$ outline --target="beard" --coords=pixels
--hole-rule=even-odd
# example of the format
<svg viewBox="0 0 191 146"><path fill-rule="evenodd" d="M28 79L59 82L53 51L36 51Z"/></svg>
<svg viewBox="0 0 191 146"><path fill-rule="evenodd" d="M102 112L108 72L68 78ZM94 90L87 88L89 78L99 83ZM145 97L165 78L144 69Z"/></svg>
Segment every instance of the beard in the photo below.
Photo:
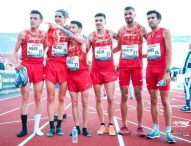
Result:
<svg viewBox="0 0 191 146"><path fill-rule="evenodd" d="M133 23L133 19L125 19L126 23L129 24Z"/></svg>

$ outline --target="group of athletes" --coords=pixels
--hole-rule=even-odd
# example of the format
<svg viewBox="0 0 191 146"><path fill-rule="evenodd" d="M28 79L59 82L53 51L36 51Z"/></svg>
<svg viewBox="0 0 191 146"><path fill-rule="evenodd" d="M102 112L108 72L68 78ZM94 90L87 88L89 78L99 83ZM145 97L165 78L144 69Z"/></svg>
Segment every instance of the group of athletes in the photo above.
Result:
<svg viewBox="0 0 191 146"><path fill-rule="evenodd" d="M134 21L136 15L133 7L129 6L124 9L124 16L126 24L119 29L118 33L105 29L106 17L104 13L98 13L94 16L96 31L92 32L87 38L81 34L82 28L81 22L77 21L71 21L69 25L65 25L68 15L67 11L60 9L55 12L55 24L49 22L49 28L47 33L38 29L43 20L42 14L37 10L32 10L30 14L30 24L31 28L20 32L18 38L13 54L16 70L18 70L23 66L27 68L29 79L27 86L21 86L21 94L22 94L20 111L22 124L22 130L16 135L21 138L27 134L27 117L28 111L27 106L29 98L29 92L31 84L33 84L35 105L34 134L42 136L43 132L39 130L39 126L41 115L41 101L44 79L46 84L47 96L47 110L49 121L50 129L46 135L51 138L56 133L62 136L64 133L61 127L64 111L64 105L67 88L70 94L72 106L72 113L74 122L79 134L81 133L85 136L90 137L91 135L87 128L88 114L88 99L89 89L93 86L95 94L96 106L97 113L100 121L100 127L96 133L101 135L107 132L110 135L117 135L113 123L114 112L115 110L114 101L115 81L119 78L119 83L121 91L121 102L120 107L121 111L122 125L118 134L124 135L131 132L128 128L127 122L128 106L127 102L128 98L128 87L131 79L134 88L134 92L137 103L137 118L138 122L137 133L140 136L145 136L151 139L160 137L157 102L157 92L159 88L162 103L164 110L164 115L166 127L166 140L170 143L176 143L171 133L171 119L172 113L169 101L170 77L169 75L172 57L171 38L169 30L159 27L161 19L161 14L154 10L147 11L147 17L151 32L147 33L145 27ZM151 112L153 123L153 128L150 133L145 134L142 124L143 110L144 108L142 96L143 76L143 65L142 60L145 56L148 61L146 72L146 81L151 101ZM107 110L108 114L108 126L105 122L101 98L101 93L102 85L104 85L107 97L108 106ZM54 124L54 114L55 84L59 83L58 96L58 118L56 128ZM81 132L79 121L78 98L79 91L81 95L83 127ZM121 51L119 62L118 73L116 72L113 57L113 53ZM87 53L92 47L92 67L89 74L87 62ZM142 50L143 38L147 40L147 54L143 54ZM167 84L165 86L157 87L157 82L163 78ZM113 48L112 43L112 39L116 39L118 43L117 47ZM19 49L21 49L21 59L17 56Z"/></svg>

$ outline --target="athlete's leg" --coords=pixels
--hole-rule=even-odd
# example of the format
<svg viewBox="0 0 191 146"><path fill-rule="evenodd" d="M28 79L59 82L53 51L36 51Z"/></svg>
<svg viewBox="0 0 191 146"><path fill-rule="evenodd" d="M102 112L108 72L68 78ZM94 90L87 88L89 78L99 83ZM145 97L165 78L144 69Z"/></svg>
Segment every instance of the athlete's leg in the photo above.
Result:
<svg viewBox="0 0 191 146"><path fill-rule="evenodd" d="M53 136L55 132L54 119L54 102L55 90L55 86L52 82L46 81L47 97L47 110L49 118L49 122L50 128L49 132L47 134L48 137L52 137Z"/></svg>
<svg viewBox="0 0 191 146"><path fill-rule="evenodd" d="M107 108L108 111L109 123L113 123L114 109L115 109L114 104L114 94L115 86L115 82L109 82L111 83L104 84L107 96L108 106L108 110Z"/></svg>
<svg viewBox="0 0 191 146"><path fill-rule="evenodd" d="M41 82L35 83L33 83L34 90L34 94L35 108L34 124L34 133L40 136L45 135L39 130L39 126L41 117L41 102L42 94L43 86L44 82L42 80Z"/></svg>
<svg viewBox="0 0 191 146"><path fill-rule="evenodd" d="M21 115L22 129L17 135L17 137L22 137L26 135L27 133L27 117L28 111L28 107L27 103L28 105L29 93L30 87L30 83L28 83L27 86L23 87L22 85L20 89L21 89L21 93L22 97L21 98L20 111Z"/></svg>
<svg viewBox="0 0 191 146"><path fill-rule="evenodd" d="M142 86L134 86L134 90L135 96L137 103L137 115L138 123L138 127L141 127L142 125L143 110L143 106L142 93Z"/></svg>
<svg viewBox="0 0 191 146"><path fill-rule="evenodd" d="M61 120L63 119L64 108L64 104L65 98L67 87L67 82L62 82L64 83L59 84L59 88L58 99L59 103L58 108L58 119Z"/></svg>
<svg viewBox="0 0 191 146"><path fill-rule="evenodd" d="M97 112L100 122L100 123L104 123L105 121L104 120L103 109L101 99L101 85L95 84L93 85L96 98L96 108Z"/></svg>
<svg viewBox="0 0 191 146"><path fill-rule="evenodd" d="M172 111L169 101L169 90L160 90L160 94L162 103L163 104L164 112L165 122L166 126L171 126L171 121Z"/></svg>
<svg viewBox="0 0 191 146"><path fill-rule="evenodd" d="M75 126L79 126L80 125L79 121L79 117L78 102L78 93L74 92L70 92L71 99L72 103L72 112L75 125Z"/></svg>

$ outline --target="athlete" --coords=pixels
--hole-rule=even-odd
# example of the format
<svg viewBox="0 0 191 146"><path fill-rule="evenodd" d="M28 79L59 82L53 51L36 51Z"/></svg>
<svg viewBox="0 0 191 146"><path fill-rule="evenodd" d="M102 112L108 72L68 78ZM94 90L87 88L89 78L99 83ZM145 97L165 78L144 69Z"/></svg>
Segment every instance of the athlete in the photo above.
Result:
<svg viewBox="0 0 191 146"><path fill-rule="evenodd" d="M96 27L96 31L90 34L88 40L87 44L87 48L90 49L91 46L92 48L92 55L93 53L92 62L92 69L90 74L93 84L95 94L96 98L96 108L97 112L101 125L97 133L101 135L107 132L107 130L105 124L103 109L101 99L101 95L102 85L104 85L106 92L108 104L108 110L107 108L109 122L108 129L109 135L117 135L113 126L114 106L114 96L115 82L117 79L117 73L116 73L113 59L112 44L112 38L117 38L117 36L113 31L105 29L106 19L106 17L104 13L97 13L94 18Z"/></svg>
<svg viewBox="0 0 191 146"><path fill-rule="evenodd" d="M64 104L67 87L68 73L66 65L66 60L68 48L69 38L66 34L50 25L50 27L48 31L48 35L47 44L48 46L45 52L45 56L44 57L46 58L45 75L47 94L47 113L48 111L50 129L48 133L46 134L48 137L52 137L55 133L55 132L60 136L64 135L64 133L61 127L61 123L63 118L64 108ZM60 9L55 12L55 22L63 27L68 17L68 12L62 9ZM55 108L54 104L55 96L55 86L57 82L59 84L58 95L58 108L57 106L58 113L57 124L55 129L54 122L54 108Z"/></svg>
<svg viewBox="0 0 191 146"><path fill-rule="evenodd" d="M147 87L150 95L151 103L151 112L153 123L153 128L151 132L147 134L147 138L152 139L159 137L160 137L159 124L158 118L157 95L157 91L159 90L162 103L164 111L164 116L166 128L166 139L168 143L177 143L171 134L171 124L172 112L171 107L169 101L170 78L170 71L172 56L172 52L171 35L168 29L159 27L159 26L161 19L161 14L154 10L152 10L147 12L147 16L149 27L150 27L152 31L151 32L147 34L147 60L148 62L146 72L146 77ZM159 86L158 88L157 84L162 78L164 82L164 86Z"/></svg>
<svg viewBox="0 0 191 146"><path fill-rule="evenodd" d="M26 86L22 86L20 87L22 96L21 99L20 111L21 115L22 126L22 130L17 135L18 137L22 137L28 134L27 126L28 104L30 87L33 82L34 95L35 107L34 128L34 134L41 136L44 134L39 130L39 126L41 115L41 101L43 86L43 54L44 50L46 47L46 36L45 32L44 32L38 29L43 20L43 17L41 13L37 10L32 10L30 13L30 27L32 28L24 30L19 33L18 37L13 54L14 61L15 65L15 68L18 72L22 67L26 67L29 78L29 82ZM21 61L18 57L17 54L20 48L21 48L21 54L22 52Z"/></svg>
<svg viewBox="0 0 191 146"><path fill-rule="evenodd" d="M130 132L127 125L127 115L128 107L127 103L128 97L128 89L130 86L130 80L132 80L132 82L134 90L135 98L137 102L137 115L138 123L137 134L140 136L144 136L145 134L142 127L143 107L142 92L143 76L142 69L143 65L142 60L143 56L142 51L143 37L146 38L146 34L147 32L144 26L141 25L136 23L134 19L135 19L136 13L135 15L135 10L133 7L129 6L124 9L124 17L127 24L120 28L119 32L118 33L119 37L118 42L118 46L112 51L116 52L121 51L119 65L119 83L121 91L121 111L122 123L123 125L118 133L119 134L123 135L125 134L129 134Z"/></svg>

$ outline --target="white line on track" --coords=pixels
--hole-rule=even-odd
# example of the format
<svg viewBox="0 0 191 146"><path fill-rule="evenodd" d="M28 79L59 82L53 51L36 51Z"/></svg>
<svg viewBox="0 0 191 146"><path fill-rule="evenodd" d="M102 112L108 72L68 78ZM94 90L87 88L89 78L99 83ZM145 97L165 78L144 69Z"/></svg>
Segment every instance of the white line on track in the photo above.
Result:
<svg viewBox="0 0 191 146"><path fill-rule="evenodd" d="M117 134L118 139L119 143L119 146L125 146L122 135ZM114 122L116 130L117 131L121 130L120 129L119 125L117 121L117 119L114 115Z"/></svg>
<svg viewBox="0 0 191 146"><path fill-rule="evenodd" d="M25 144L35 136L34 132L33 134L32 134L19 144L17 145L19 146L23 146ZM43 125L40 127L40 131L41 130L49 124L49 121L47 122ZM69 104L65 107L65 110L69 108L71 105L71 103Z"/></svg>
<svg viewBox="0 0 191 146"><path fill-rule="evenodd" d="M177 136L174 136L175 138L181 140L185 142L191 143L191 141ZM127 122L132 124L135 125L139 125L137 123L130 121L127 120ZM188 120L191 121L188 119L182 118L174 116L172 117L174 117L182 119ZM147 129L152 130L152 129L146 126L142 126ZM116 116L115 117L115 118L120 120L122 119ZM166 134L163 132L159 132L164 135ZM92 94L95 96L95 94L93 93L89 93ZM115 100L115 102L119 104L119 102L116 102ZM103 113L106 114L107 116L107 113ZM118 142L120 143L120 141ZM148 111L148 110L147 109L147 111ZM159 112L159 114L160 114L160 113ZM115 124L115 126L116 126L116 125ZM120 146L121 146L122 145L120 145Z"/></svg>
<svg viewBox="0 0 191 146"><path fill-rule="evenodd" d="M0 114L0 116L2 116L9 113L13 112L20 109L20 107L15 108L13 109ZM36 102L32 102L27 105L29 106L35 103ZM48 98L46 97L44 98L42 98L41 101L45 100L46 99Z"/></svg>

